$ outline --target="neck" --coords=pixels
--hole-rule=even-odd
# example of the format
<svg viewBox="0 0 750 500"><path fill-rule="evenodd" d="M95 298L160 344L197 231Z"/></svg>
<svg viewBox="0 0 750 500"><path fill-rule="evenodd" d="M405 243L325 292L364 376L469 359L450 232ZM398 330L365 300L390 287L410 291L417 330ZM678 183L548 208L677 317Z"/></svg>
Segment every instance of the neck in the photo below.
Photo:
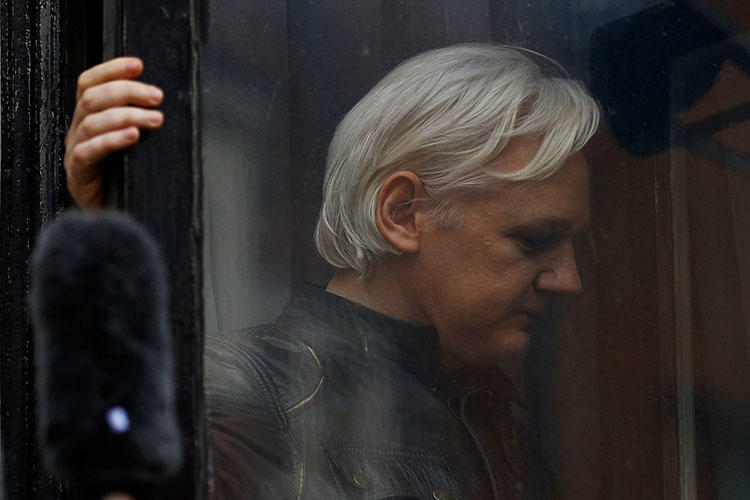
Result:
<svg viewBox="0 0 750 500"><path fill-rule="evenodd" d="M413 284L407 269L400 268L393 258L389 261L387 257L378 263L377 267L367 276L361 277L357 271L349 269L338 270L327 286L326 291L391 317L419 324L432 324L429 318L419 306L419 302L410 295L408 284ZM505 360L498 363L520 393L523 393L522 358ZM453 370L463 367L464 363L456 358L443 354L441 362L444 369Z"/></svg>
<svg viewBox="0 0 750 500"><path fill-rule="evenodd" d="M365 306L388 316L418 324L431 324L429 319L403 285L405 275L397 270L392 260L385 258L377 264L376 268L366 276L360 276L357 271L349 269L337 271L325 290L329 292Z"/></svg>

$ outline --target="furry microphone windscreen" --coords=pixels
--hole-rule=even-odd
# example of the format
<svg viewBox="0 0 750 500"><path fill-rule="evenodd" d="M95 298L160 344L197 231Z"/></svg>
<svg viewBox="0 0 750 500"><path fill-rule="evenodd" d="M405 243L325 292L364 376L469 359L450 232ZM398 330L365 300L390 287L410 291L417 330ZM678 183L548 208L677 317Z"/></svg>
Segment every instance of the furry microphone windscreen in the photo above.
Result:
<svg viewBox="0 0 750 500"><path fill-rule="evenodd" d="M59 217L42 231L32 258L32 285L29 303L35 328L36 385L39 414L39 438L45 463L50 470L61 478L85 485L117 485L155 482L168 476L180 466L181 446L175 411L172 350L168 313L168 296L165 266L155 242L139 224L121 214L86 214L75 211Z"/></svg>

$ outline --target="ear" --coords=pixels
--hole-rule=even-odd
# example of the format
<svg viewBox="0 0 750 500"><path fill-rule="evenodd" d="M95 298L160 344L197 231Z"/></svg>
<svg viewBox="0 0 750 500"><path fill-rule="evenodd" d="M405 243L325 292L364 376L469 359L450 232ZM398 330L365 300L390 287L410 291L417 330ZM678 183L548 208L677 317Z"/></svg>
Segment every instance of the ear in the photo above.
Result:
<svg viewBox="0 0 750 500"><path fill-rule="evenodd" d="M383 184L379 193L376 213L378 229L382 236L398 251L404 253L415 253L419 247L419 218L424 208L424 204L420 203L426 196L426 192L422 183L417 175L409 171L400 171L391 175Z"/></svg>

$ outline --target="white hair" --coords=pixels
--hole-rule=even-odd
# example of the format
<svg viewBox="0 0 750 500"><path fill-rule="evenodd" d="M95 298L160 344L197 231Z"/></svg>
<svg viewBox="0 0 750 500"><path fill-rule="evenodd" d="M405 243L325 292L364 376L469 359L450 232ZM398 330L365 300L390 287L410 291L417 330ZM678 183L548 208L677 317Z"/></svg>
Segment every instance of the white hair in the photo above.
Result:
<svg viewBox="0 0 750 500"><path fill-rule="evenodd" d="M350 110L338 126L329 148L322 206L315 233L316 245L321 256L335 267L356 269L362 276L369 271L374 260L386 253L398 253L379 232L376 223L376 209L380 187L396 171L409 170L421 179L430 201L435 203L435 221L444 224L458 223L458 198L473 190L489 188L500 179L515 181L544 179L556 172L570 155L581 149L596 131L599 121L599 108L581 82L569 79L560 65L544 56L522 48L487 44L464 44L425 52L402 63L387 75ZM540 148L528 165L511 173L489 169L488 164L499 156L512 138L532 134L540 136ZM555 75L549 77L535 59L554 69Z"/></svg>

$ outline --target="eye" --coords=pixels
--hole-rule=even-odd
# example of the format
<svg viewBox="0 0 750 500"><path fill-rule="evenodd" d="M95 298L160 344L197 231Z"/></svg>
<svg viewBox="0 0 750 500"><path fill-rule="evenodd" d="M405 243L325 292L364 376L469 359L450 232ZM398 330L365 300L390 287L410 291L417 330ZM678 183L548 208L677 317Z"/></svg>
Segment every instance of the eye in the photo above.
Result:
<svg viewBox="0 0 750 500"><path fill-rule="evenodd" d="M556 235L521 235L523 234L515 236L522 251L528 254L535 254L540 253L554 246L558 239Z"/></svg>

